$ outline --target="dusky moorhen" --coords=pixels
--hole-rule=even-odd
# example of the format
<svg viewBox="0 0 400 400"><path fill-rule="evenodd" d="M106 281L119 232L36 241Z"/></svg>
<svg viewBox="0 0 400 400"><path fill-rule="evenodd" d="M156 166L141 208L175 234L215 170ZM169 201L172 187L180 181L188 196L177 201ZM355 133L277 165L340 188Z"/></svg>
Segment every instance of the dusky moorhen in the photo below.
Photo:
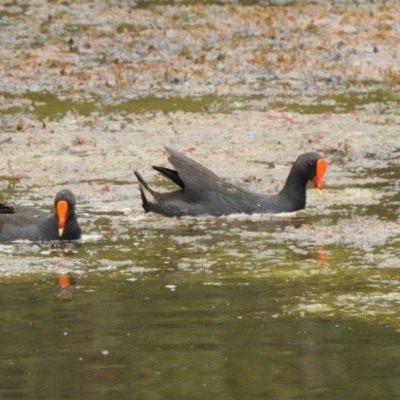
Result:
<svg viewBox="0 0 400 400"><path fill-rule="evenodd" d="M81 235L81 230L76 217L75 210L76 200L72 192L68 189L63 189L58 192L55 198L55 214L50 213L30 207L23 207L11 206L0 203L0 242L5 242L19 240L42 241L50 241L63 240L67 241L80 239Z"/></svg>
<svg viewBox="0 0 400 400"><path fill-rule="evenodd" d="M195 216L204 215L217 216L240 213L250 214L255 213L269 213L273 214L285 212L291 212L304 209L306 205L306 187L308 181L312 181L317 190L322 191L323 187L323 178L328 164L318 153L308 152L299 156L293 165L283 188L280 193L273 195L261 194L248 191L238 186L226 182L210 170L172 148L165 146L165 149L169 155L168 160L174 166L175 170L163 167L153 166L153 168L177 184L181 189L176 191L161 193L153 191L144 180L138 171L134 171L139 184L144 212L154 212L168 217Z"/></svg>

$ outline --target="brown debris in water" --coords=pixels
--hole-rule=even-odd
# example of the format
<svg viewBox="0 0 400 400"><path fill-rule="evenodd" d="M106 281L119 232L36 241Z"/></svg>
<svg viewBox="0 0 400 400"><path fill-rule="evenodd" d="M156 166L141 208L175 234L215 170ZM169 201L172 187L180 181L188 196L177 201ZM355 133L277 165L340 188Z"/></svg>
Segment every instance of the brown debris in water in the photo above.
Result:
<svg viewBox="0 0 400 400"><path fill-rule="evenodd" d="M4 14L0 36L2 46L0 64L0 92L19 93L48 91L62 93L64 97L85 98L89 96L99 96L115 101L139 96L155 94L167 96L233 95L237 96L261 94L275 97L276 93L326 95L347 89L367 90L372 84L392 89L400 84L397 47L400 37L400 3L394 2L336 5L326 2L318 4L306 3L270 7L230 5L152 5L146 9L134 9L127 0L116 3L111 7L101 0L90 6L84 2L72 2L68 4L38 0L24 8L1 5L0 9Z"/></svg>

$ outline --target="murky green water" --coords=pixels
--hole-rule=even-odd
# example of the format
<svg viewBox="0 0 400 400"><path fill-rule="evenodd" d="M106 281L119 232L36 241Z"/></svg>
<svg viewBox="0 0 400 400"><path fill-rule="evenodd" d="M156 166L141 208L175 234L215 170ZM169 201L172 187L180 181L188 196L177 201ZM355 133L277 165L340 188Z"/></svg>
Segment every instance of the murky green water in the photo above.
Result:
<svg viewBox="0 0 400 400"><path fill-rule="evenodd" d="M132 113L160 112L168 113L180 111L198 113L230 113L239 110L246 110L251 109L261 111L266 111L270 109L277 109L299 113L307 114L350 113L366 109L370 107L379 108L379 112L389 114L398 109L398 95L388 90L377 89L366 92L354 92L332 96L294 98L290 96L281 95L272 100L267 96L258 95L242 97L233 96L223 97L216 96L184 97L169 97L165 98L147 97L125 101L120 99L115 101L107 101L97 98L93 98L87 101L74 101L70 99L61 97L48 93L25 93L24 97L30 101L30 105L24 109L16 106L0 111L0 115L20 115L24 112L30 113L40 120L56 120L63 117L66 113L72 110L82 116L121 114L126 116ZM14 98L6 93L0 93L6 99Z"/></svg>
<svg viewBox="0 0 400 400"><path fill-rule="evenodd" d="M2 398L91 398L201 399L205 398L338 399L392 399L400 394L398 375L400 330L398 262L396 258L397 237L390 238L390 231L380 239L384 227L393 228L390 221L380 222L379 208L357 219L361 209L344 207L339 216L328 206L322 215L317 215L323 205L312 200L309 213L293 218L267 218L167 219L159 216L133 217L119 213L90 215L88 210L80 210L83 217L95 219L94 225L85 236L81 244L48 245L44 244L1 244L3 278L1 285L1 354ZM68 289L58 287L56 277L70 273L75 279L75 285ZM111 233L105 231L115 216L118 220Z"/></svg>
<svg viewBox="0 0 400 400"><path fill-rule="evenodd" d="M399 335L390 326L332 316L324 318L311 316L281 315L279 305L294 292L283 285L262 280L251 282L241 279L227 279L221 287L183 279L174 292L169 287L172 277L164 271L148 279L132 283L113 277L82 279L72 301L66 302L58 298L52 280L28 280L24 283L2 284L2 345L0 366L3 398L61 398L169 398L201 399L206 397L221 398L328 398L395 398L400 392L398 377L399 350L398 345Z"/></svg>
<svg viewBox="0 0 400 400"><path fill-rule="evenodd" d="M179 267L182 255L174 251L172 257L158 257L154 254L136 252L132 248L124 254L129 266L146 264L146 272L125 274L138 280L128 280L116 269L107 270L101 256L91 262L93 269L79 277L70 300L62 300L53 275L26 278L1 283L1 355L0 362L2 398L89 398L202 399L206 397L241 399L245 398L300 399L374 398L391 399L399 395L398 367L400 354L398 346L399 332L388 322L380 322L372 314L362 318L341 314L339 307L321 315L312 311L288 311L286 305L323 303L328 291L335 293L359 293L364 291L362 282L351 281L338 287L331 279L331 275L319 271L312 256L308 257L308 263L315 266L315 276L291 277L288 269L286 280L261 271L259 277L246 277L248 258L238 257L227 262L221 261L208 271L203 271L208 252L186 254L186 259L197 264L200 272L188 272ZM280 257L264 257L264 270L280 269ZM75 257L86 257L93 245L82 245ZM307 256L298 257L300 269ZM107 248L106 241L98 245ZM230 246L223 253L233 250Z"/></svg>

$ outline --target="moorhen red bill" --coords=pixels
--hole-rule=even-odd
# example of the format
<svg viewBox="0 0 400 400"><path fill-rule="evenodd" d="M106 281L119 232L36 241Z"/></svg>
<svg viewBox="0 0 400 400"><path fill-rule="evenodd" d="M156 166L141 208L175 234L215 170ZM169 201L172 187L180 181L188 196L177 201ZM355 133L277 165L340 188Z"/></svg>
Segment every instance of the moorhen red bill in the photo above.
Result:
<svg viewBox="0 0 400 400"><path fill-rule="evenodd" d="M0 242L6 242L18 240L43 241L68 241L80 239L81 235L81 230L76 217L75 210L76 200L72 192L68 189L63 189L57 193L54 203L55 205L55 213L53 214L44 211L29 207L23 207L11 206L0 203Z"/></svg>
<svg viewBox="0 0 400 400"><path fill-rule="evenodd" d="M273 214L285 212L291 212L304 209L306 205L306 188L308 181L312 181L317 190L322 191L323 187L323 178L328 164L318 153L310 152L300 155L294 163L284 186L280 193L273 195L260 194L248 191L240 187L226 182L210 170L175 150L166 146L165 149L169 155L168 160L174 166L175 170L163 167L153 166L154 169L171 180L182 189L165 193L154 192L144 180L138 171L133 171L138 179L144 211L157 213L168 217L195 216L205 215L216 216L243 213L247 214L260 213L269 213Z"/></svg>

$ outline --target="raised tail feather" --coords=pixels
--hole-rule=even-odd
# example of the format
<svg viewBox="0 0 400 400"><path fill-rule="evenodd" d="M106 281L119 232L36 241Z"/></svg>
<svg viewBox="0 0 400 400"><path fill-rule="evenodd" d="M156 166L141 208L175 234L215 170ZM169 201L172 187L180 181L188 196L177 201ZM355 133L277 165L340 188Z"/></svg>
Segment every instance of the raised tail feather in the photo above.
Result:
<svg viewBox="0 0 400 400"><path fill-rule="evenodd" d="M133 171L137 178L141 194L143 208L146 213L152 211L151 206L151 204L157 204L158 202L154 195L154 193L149 187L138 171Z"/></svg>
<svg viewBox="0 0 400 400"><path fill-rule="evenodd" d="M185 189L185 185L184 183L177 172L177 171L168 168L156 166L151 167L163 175L168 178L176 184L183 189L184 187Z"/></svg>

